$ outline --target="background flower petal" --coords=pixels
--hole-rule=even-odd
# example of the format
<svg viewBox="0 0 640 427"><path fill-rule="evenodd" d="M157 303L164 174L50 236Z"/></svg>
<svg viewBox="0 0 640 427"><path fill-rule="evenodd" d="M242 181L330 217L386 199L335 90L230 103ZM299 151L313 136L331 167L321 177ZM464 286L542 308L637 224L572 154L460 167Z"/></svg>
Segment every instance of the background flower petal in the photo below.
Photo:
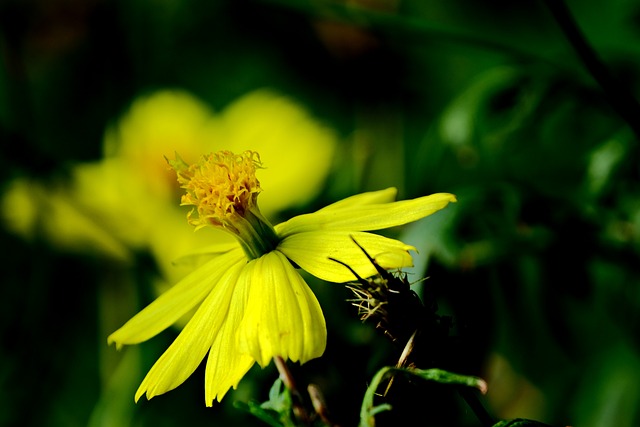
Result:
<svg viewBox="0 0 640 427"><path fill-rule="evenodd" d="M451 202L456 202L455 196L447 193L438 193L414 199L389 203L371 204L355 206L350 202L344 207L318 211L314 213L297 216L284 223L277 226L276 230L281 237L286 237L298 233L320 230L345 231L369 231L383 229L401 225L417 220L432 214L445 207Z"/></svg>
<svg viewBox="0 0 640 427"><path fill-rule="evenodd" d="M323 313L315 296L303 279L283 254L273 251L250 263L244 272L245 280L250 281L248 298L244 316L238 331L240 349L250 354L264 368L274 356L278 356L303 363L311 359L321 356L326 346L327 331Z"/></svg>
<svg viewBox="0 0 640 427"><path fill-rule="evenodd" d="M331 168L338 141L338 135L334 130L315 119L305 107L294 99L270 89L260 89L248 93L234 101L225 108L218 121L212 122L208 139L212 141L219 141L227 149L236 153L251 150L259 152L265 168L259 171L258 176L264 191L260 197L260 209L267 215L292 207L302 205L312 199L320 191Z"/></svg>
<svg viewBox="0 0 640 427"><path fill-rule="evenodd" d="M241 269L244 265L244 261L240 260L231 265L227 264L220 279L189 322L171 345L163 354L153 366L144 379L136 393L135 400L139 399L141 395L146 393L148 399L173 389L183 383L199 365L210 348L224 321L227 314Z"/></svg>
<svg viewBox="0 0 640 427"><path fill-rule="evenodd" d="M125 263L131 262L131 248L125 244L118 233L105 230L93 215L87 215L85 207L76 200L65 187L57 183L45 184L28 178L16 178L4 189L4 193L0 195L0 219L8 230L30 241L40 233L56 247L75 253L104 255L108 258Z"/></svg>
<svg viewBox="0 0 640 427"><path fill-rule="evenodd" d="M184 90L174 89L164 89L136 98L126 113L120 120L105 131L103 146L105 157L119 159L137 176L135 181L146 188L151 196L175 205L177 198L177 185L174 173L167 166L165 156L172 156L178 147L183 158L189 162L211 149L211 143L206 137L206 129L213 112L207 104L194 95Z"/></svg>
<svg viewBox="0 0 640 427"><path fill-rule="evenodd" d="M331 259L337 260L347 265L357 272L359 276L365 278L376 274L375 267L353 240L360 244L373 259L384 268L391 269L412 266L412 258L408 251L416 248L399 241L371 233L340 231L319 231L295 234L284 239L277 249L306 271L323 280L340 283L355 280L353 273L343 265Z"/></svg>
<svg viewBox="0 0 640 427"><path fill-rule="evenodd" d="M239 248L216 257L186 277L155 300L108 337L108 343L115 342L118 348L125 344L135 344L146 340L154 336L171 325L205 298L227 270L229 265L239 261L244 258L244 252Z"/></svg>

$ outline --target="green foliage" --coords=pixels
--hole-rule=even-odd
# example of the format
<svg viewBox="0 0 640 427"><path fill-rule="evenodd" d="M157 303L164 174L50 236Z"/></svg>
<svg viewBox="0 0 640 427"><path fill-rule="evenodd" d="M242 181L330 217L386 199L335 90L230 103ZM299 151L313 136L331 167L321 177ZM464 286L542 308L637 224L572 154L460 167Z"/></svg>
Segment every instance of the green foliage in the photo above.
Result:
<svg viewBox="0 0 640 427"><path fill-rule="evenodd" d="M282 379L278 378L274 383L269 392L269 400L259 404L255 402L251 402L246 403L238 401L234 402L235 407L250 413L270 426L275 427L288 427L297 425L292 418L292 402L290 392L284 387Z"/></svg>

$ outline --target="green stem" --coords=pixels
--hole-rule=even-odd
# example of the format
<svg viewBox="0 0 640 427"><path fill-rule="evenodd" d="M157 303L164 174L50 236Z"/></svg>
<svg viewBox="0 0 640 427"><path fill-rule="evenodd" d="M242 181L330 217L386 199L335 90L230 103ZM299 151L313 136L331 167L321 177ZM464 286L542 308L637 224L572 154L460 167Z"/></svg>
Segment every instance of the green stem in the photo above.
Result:
<svg viewBox="0 0 640 427"><path fill-rule="evenodd" d="M640 140L640 104L626 89L622 87L598 55L594 48L590 45L567 6L564 0L544 0L544 2L585 67L601 88L613 108L631 128Z"/></svg>

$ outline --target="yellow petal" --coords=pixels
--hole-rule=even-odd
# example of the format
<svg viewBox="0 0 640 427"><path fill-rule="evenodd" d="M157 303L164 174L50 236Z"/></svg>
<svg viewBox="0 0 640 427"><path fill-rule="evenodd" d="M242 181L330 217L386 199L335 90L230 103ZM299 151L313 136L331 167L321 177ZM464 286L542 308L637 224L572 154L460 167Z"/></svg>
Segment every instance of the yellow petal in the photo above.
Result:
<svg viewBox="0 0 640 427"><path fill-rule="evenodd" d="M118 348L125 344L135 344L149 339L170 326L204 299L211 290L220 279L229 265L244 259L244 254L241 249L237 248L214 258L190 274L146 307L108 337L109 344L115 342Z"/></svg>
<svg viewBox="0 0 640 427"><path fill-rule="evenodd" d="M171 263L175 266L179 266L192 267L198 265L200 259L209 258L239 247L238 239L236 239L229 233L224 232L219 229L209 228L205 230L215 232L215 237L219 240L229 240L224 242L192 249L183 253L182 255L173 259ZM193 233L194 235L199 233Z"/></svg>
<svg viewBox="0 0 640 427"><path fill-rule="evenodd" d="M284 223L277 225L276 231L280 237L286 237L298 233L321 230L344 231L369 231L383 229L401 225L423 218L445 207L451 202L456 202L455 196L447 193L437 193L431 195L409 200L387 203L380 203L361 205L350 203L346 206L319 211L309 214L297 216Z"/></svg>
<svg viewBox="0 0 640 427"><path fill-rule="evenodd" d="M355 244L354 239L382 268L391 269L412 266L412 258L408 251L416 249L400 241L369 233L361 232L329 231L318 231L295 234L284 239L277 249L306 271L323 280L339 283L356 280L354 274L342 264L331 259L337 260L349 266L361 277L365 278L376 274L375 267L359 247Z"/></svg>
<svg viewBox="0 0 640 427"><path fill-rule="evenodd" d="M0 193L0 221L4 222L8 229L27 239L31 239L36 233L40 233L54 245L60 248L78 253L105 255L118 261L129 263L132 254L119 235L109 228L84 205L80 204L65 187L57 185L44 185L28 179L18 178L7 186L4 193ZM104 201L100 195L99 200ZM94 201L96 196L94 191Z"/></svg>
<svg viewBox="0 0 640 427"><path fill-rule="evenodd" d="M31 238L35 232L37 227L37 222L40 215L48 218L49 212L44 213L39 199L43 198L47 194L47 190L35 182L23 178L19 178L14 180L4 187L0 200L0 214L7 229L25 238Z"/></svg>
<svg viewBox="0 0 640 427"><path fill-rule="evenodd" d="M220 330L228 311L240 272L245 264L244 259L225 265L222 276L188 323L176 339L152 367L142 382L135 395L136 402L145 392L148 399L176 388L186 380L200 364Z"/></svg>
<svg viewBox="0 0 640 427"><path fill-rule="evenodd" d="M175 204L175 174L168 169L164 156L171 156L178 146L181 156L189 163L202 154L211 150L211 142L207 137L206 129L213 113L208 105L188 92L179 90L160 90L134 100L126 114L113 126L109 127L105 133L103 145L105 157L118 159L126 165L125 169L131 170L136 176L135 180L138 185L142 184L148 190L145 196Z"/></svg>
<svg viewBox="0 0 640 427"><path fill-rule="evenodd" d="M231 387L235 389L242 378L253 365L255 361L250 355L241 353L238 345L237 334L238 328L245 312L249 283L245 280L239 280L234 291L226 318L211 347L207 361L205 376L205 401L207 406L212 406L214 398L220 401Z"/></svg>
<svg viewBox="0 0 640 427"><path fill-rule="evenodd" d="M326 214L333 211L339 211L343 209L375 204L394 202L397 192L397 188L391 187L386 189L372 192L361 193L341 200L324 207L315 212L313 215L320 213ZM276 225L275 229L279 236L284 236L290 234L294 231L288 231L295 227L300 220L295 217L287 221ZM302 215L303 217L307 217L309 215Z"/></svg>
<svg viewBox="0 0 640 427"><path fill-rule="evenodd" d="M397 194L397 190L394 186L381 190L357 194L346 198L331 204L317 211L320 212L325 212L340 209L374 204L389 203L395 200Z"/></svg>
<svg viewBox="0 0 640 427"><path fill-rule="evenodd" d="M303 363L311 359L321 356L326 346L326 324L319 304L315 296L300 275L282 253L273 251L247 264L240 281L247 280L249 292L245 314L238 330L238 338L241 351L247 352L264 368L275 355Z"/></svg>

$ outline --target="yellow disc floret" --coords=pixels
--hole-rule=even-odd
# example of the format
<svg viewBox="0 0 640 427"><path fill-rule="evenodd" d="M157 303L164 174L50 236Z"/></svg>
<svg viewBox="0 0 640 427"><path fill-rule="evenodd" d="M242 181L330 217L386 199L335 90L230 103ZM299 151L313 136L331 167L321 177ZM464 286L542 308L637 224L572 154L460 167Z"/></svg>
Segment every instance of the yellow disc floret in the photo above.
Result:
<svg viewBox="0 0 640 427"><path fill-rule="evenodd" d="M199 228L208 225L225 227L234 222L238 215L244 216L247 211L256 206L257 197L260 191L260 184L256 176L256 169L261 166L260 158L257 152L247 151L239 155L227 151L220 151L203 157L200 162L188 166L179 159L172 163L182 162L183 166L172 165L178 174L178 181L186 191L181 200L181 205L190 205L195 207L188 216L189 223Z"/></svg>
<svg viewBox="0 0 640 427"><path fill-rule="evenodd" d="M259 154L253 151L246 151L241 154L235 154L229 151L220 151L202 157L200 162L188 165L176 154L176 160L168 162L176 172L180 185L186 191L181 200L181 205L195 206L187 217L189 223L198 229L208 225L221 228L237 236L251 259L271 250L278 240L273 229L260 213L257 204L257 197L261 190L259 181L256 177L256 170L262 167Z"/></svg>

